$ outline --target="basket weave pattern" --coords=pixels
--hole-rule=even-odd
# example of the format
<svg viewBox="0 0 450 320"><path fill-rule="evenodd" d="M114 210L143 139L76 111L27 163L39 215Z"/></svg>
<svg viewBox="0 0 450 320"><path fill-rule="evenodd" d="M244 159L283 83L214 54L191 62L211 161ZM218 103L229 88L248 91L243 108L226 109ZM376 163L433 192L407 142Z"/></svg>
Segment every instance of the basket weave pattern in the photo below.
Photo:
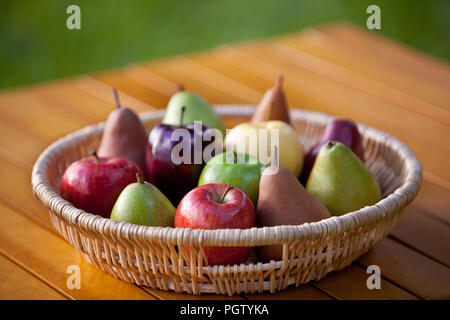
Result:
<svg viewBox="0 0 450 320"><path fill-rule="evenodd" d="M78 131L56 141L43 152L33 168L32 183L34 193L49 209L52 222L59 233L73 246L78 249L86 260L100 269L122 280L154 288L194 294L209 293L226 294L253 293L266 291L275 292L293 284L297 285L321 278L331 271L342 269L350 264L391 231L397 225L403 208L413 200L421 186L422 170L417 159L409 149L395 138L367 126L359 125L366 153L366 164L376 176L383 192L383 199L376 204L342 216L296 226L282 226L245 229L200 230L176 228L147 227L109 220L77 209L59 196L59 182L64 171L70 163L87 155L98 147L103 130L104 122ZM253 246L283 244L283 260L260 263L252 254L246 264L227 266L207 266L203 246ZM332 117L321 113L291 110L291 118L299 133L303 147L308 148L313 144ZM219 106L214 109L223 117L232 121L241 121L252 116L253 106ZM147 131L158 124L164 115L164 110L149 112L139 115Z"/></svg>

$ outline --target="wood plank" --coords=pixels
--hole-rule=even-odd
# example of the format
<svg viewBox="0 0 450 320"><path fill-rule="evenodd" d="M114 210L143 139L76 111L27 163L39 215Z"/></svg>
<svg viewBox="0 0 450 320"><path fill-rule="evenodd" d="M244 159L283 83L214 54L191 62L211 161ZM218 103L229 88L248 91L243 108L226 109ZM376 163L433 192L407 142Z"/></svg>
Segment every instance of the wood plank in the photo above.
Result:
<svg viewBox="0 0 450 320"><path fill-rule="evenodd" d="M0 227L2 231L0 235L0 252L7 257L44 281L54 289L73 299L146 299L155 300L154 296L134 285L114 278L86 263L78 252L65 241L57 236L40 227L26 218L18 214L0 202ZM67 289L67 283L68 275L66 271L69 265L76 265L80 266L81 284L81 289Z"/></svg>
<svg viewBox="0 0 450 320"><path fill-rule="evenodd" d="M76 130L90 123L84 119L77 117L73 114L68 114L58 106L35 100L34 91L30 90L19 94L11 94L7 96L2 96L0 100L0 109L2 113L2 119L35 136L44 139L55 139L60 136Z"/></svg>
<svg viewBox="0 0 450 320"><path fill-rule="evenodd" d="M183 57L177 57L163 63L156 63L142 64L141 66L149 70L153 73L174 83L182 83L186 89L197 92L203 96L208 101L212 104L223 104L250 103L254 101L253 96L261 97L255 91L247 90L247 93L252 92L251 96L242 93L243 87L239 91L227 90L231 87L236 88L238 85L235 80L229 79L225 82L221 82L221 86L218 86L217 83L213 83L209 77L213 76L224 81L224 77L217 73L211 72L207 72L206 69L198 70L198 68Z"/></svg>
<svg viewBox="0 0 450 320"><path fill-rule="evenodd" d="M395 284L422 298L431 299L450 299L450 269L447 267L389 238L385 238L375 245L369 252L358 259L359 263L366 267L370 265L378 265L381 270L381 275Z"/></svg>
<svg viewBox="0 0 450 320"><path fill-rule="evenodd" d="M333 25L331 28L324 27L319 30L329 36L327 40L331 38L340 43L343 47L351 45L353 50L361 51L364 55L387 65L383 69L391 70L396 73L412 74L418 75L432 86L445 89L450 80L450 69L448 63L424 52L420 51L388 38L347 23ZM409 82L408 77L405 82ZM446 109L450 108L447 104ZM440 90L442 94L446 94ZM447 92L447 98L449 93Z"/></svg>
<svg viewBox="0 0 450 320"><path fill-rule="evenodd" d="M151 72L138 64L134 64L129 66L123 70L124 77L131 80L156 92L166 97L171 97L174 93L178 91L178 84L170 81Z"/></svg>
<svg viewBox="0 0 450 320"><path fill-rule="evenodd" d="M431 217L425 213L423 211L412 206L408 206L405 210L401 219L398 225L391 234L393 238L411 247L425 255L449 267L450 267L450 226L447 225Z"/></svg>
<svg viewBox="0 0 450 320"><path fill-rule="evenodd" d="M193 295L185 293L178 293L170 291L157 290L146 288L142 288L147 291L156 297L162 300L244 300L243 296L238 295L230 296L226 295L222 295L210 293L204 293L200 295Z"/></svg>
<svg viewBox="0 0 450 320"><path fill-rule="evenodd" d="M115 107L115 103L111 87L93 78L87 76L84 76L60 83L53 83L32 87L26 91L21 90L9 92L0 95L0 110L5 111L1 114L3 119L45 141L52 140L90 124L106 120L107 116ZM123 92L118 92L123 105L131 106L136 112L151 111L153 107Z"/></svg>
<svg viewBox="0 0 450 320"><path fill-rule="evenodd" d="M32 165L41 152L45 149L48 143L39 140L34 136L2 119L0 119L0 153L7 158L10 162L14 163L21 168L30 172L31 172Z"/></svg>
<svg viewBox="0 0 450 320"><path fill-rule="evenodd" d="M425 178L422 183L421 189L416 198L413 202L413 205L418 207L422 210L428 214L450 226L450 191L430 182Z"/></svg>
<svg viewBox="0 0 450 320"><path fill-rule="evenodd" d="M382 278L381 281L381 289L377 289L369 290L366 283L368 278L370 275L366 273L364 268L354 264L344 269L330 273L324 278L317 282L313 282L315 287L316 286L325 292L340 299L365 300L373 300L377 299L388 300L405 300L417 299L417 297L389 282Z"/></svg>
<svg viewBox="0 0 450 320"><path fill-rule="evenodd" d="M65 300L65 297L53 289L48 286L43 282L12 262L2 255L0 255L0 300Z"/></svg>
<svg viewBox="0 0 450 320"><path fill-rule="evenodd" d="M55 105L64 110L67 114L71 114L75 113L86 122L90 124L102 121L106 119L110 112L116 108L115 104L92 95L77 87L76 84L81 81L74 79L74 82L66 82L47 86L35 91L34 98L39 100L46 104Z"/></svg>
<svg viewBox="0 0 450 320"><path fill-rule="evenodd" d="M266 43L265 48L269 50L275 56L279 57L280 59L297 65L338 82L342 82L357 89L376 97L382 98L403 108L420 114L441 122L450 126L450 111L414 95L409 92L405 92L382 79L374 79L360 73L360 66L351 69L346 65L342 65L336 64L332 61L327 60L320 55L321 52L327 52L322 48L317 49L318 52L311 50L301 42L302 37L298 37L287 42L282 39L275 41ZM366 61L366 66L371 66L371 61ZM348 56L349 61L355 61ZM376 70L382 70L380 67ZM420 79L423 85L423 79ZM420 92L424 92L423 88Z"/></svg>
<svg viewBox="0 0 450 320"><path fill-rule="evenodd" d="M153 90L148 86L141 83L135 81L131 78L127 77L126 69L122 69L120 70L114 70L113 72L97 74L91 75L96 79L112 87L114 87L127 94L134 97L139 97L139 100L149 104L156 108L165 108L170 97L161 94Z"/></svg>
<svg viewBox="0 0 450 320"><path fill-rule="evenodd" d="M85 75L85 76L79 78L73 85L91 95L110 103L115 106L115 102L114 97L112 93L112 87L90 76ZM138 113L140 112L147 111L154 109L154 107L126 93L119 90L119 95L122 105L129 106Z"/></svg>
<svg viewBox="0 0 450 320"><path fill-rule="evenodd" d="M450 98L445 86L445 81L436 78L432 75L428 76L410 64L408 68L401 64L391 61L377 52L369 50L367 46L360 47L360 36L352 42L343 41L326 33L326 29L322 30L312 29L298 35L277 38L276 41L295 49L304 56L315 57L318 63L315 67L326 64L341 68L349 75L357 76L361 80L372 86L381 86L386 92L389 87L391 92L404 97L409 96L411 101L421 102L429 110L448 116L450 109L446 103ZM422 112L417 107L415 111ZM442 69L449 68L444 65Z"/></svg>
<svg viewBox="0 0 450 320"><path fill-rule="evenodd" d="M273 293L268 292L255 294L246 294L245 297L250 300L332 300L333 298L317 289L311 285L300 285L299 287L291 286L281 291Z"/></svg>
<svg viewBox="0 0 450 320"><path fill-rule="evenodd" d="M280 73L284 73L286 77L284 87L291 105L293 107L315 110L352 118L363 123L371 125L396 136L410 147L420 159L425 169L439 176L447 181L450 181L450 170L442 170L449 165L445 160L450 154L450 145L441 137L450 135L450 127L431 119L403 109L393 104L359 91L316 74L276 59L264 53L264 50L256 46L252 47L245 47L241 46L237 49L232 48L218 50L208 57L217 63L224 60L232 64L242 71L233 77L239 79L242 73L252 73L268 81L268 88ZM402 126L397 125L400 118L410 130L404 130ZM434 150L440 150L440 157L435 157ZM251 88L253 83L244 83ZM247 80L244 76L242 82Z"/></svg>
<svg viewBox="0 0 450 320"><path fill-rule="evenodd" d="M41 226L54 233L56 233L56 231L51 223L49 213L41 202L33 195L30 181L31 179L30 173L21 170L16 166L5 160L0 157L0 177L5 183L0 183L0 200L2 201L10 207L24 215Z"/></svg>

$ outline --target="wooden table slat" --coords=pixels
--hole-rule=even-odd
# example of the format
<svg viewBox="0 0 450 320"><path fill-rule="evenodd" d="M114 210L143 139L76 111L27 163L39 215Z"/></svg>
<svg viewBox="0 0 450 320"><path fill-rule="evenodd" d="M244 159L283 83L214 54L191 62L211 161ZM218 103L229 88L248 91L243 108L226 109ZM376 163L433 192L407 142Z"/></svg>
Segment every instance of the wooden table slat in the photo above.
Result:
<svg viewBox="0 0 450 320"><path fill-rule="evenodd" d="M431 82L442 86L443 92L446 89L445 84L450 81L450 69L448 63L431 56L422 51L416 50L409 47L398 42L361 28L357 28L347 23L338 23L329 28L325 27L320 28L320 31L327 34L337 42L341 42L343 46L351 47L354 51L359 50L362 56L371 57L370 60L375 60L383 64L380 68L397 72L403 72L417 78L412 81ZM445 95L445 92L440 93ZM449 93L447 92L447 98Z"/></svg>
<svg viewBox="0 0 450 320"><path fill-rule="evenodd" d="M425 255L449 267L450 267L450 227L440 221L433 218L414 206L408 206L405 210L399 224L390 235L403 243L404 243Z"/></svg>
<svg viewBox="0 0 450 320"><path fill-rule="evenodd" d="M3 256L4 255L0 255L0 300L65 300L65 297L53 289L48 286L43 282Z"/></svg>
<svg viewBox="0 0 450 320"><path fill-rule="evenodd" d="M450 268L438 263L414 250L407 247L389 238L384 238L372 248L369 252L358 259L359 263L366 267L370 265L378 265L381 270L381 275L396 284L420 297L428 299L450 299Z"/></svg>
<svg viewBox="0 0 450 320"><path fill-rule="evenodd" d="M314 285L326 292L340 299L376 300L374 299L389 300L393 299L400 300L414 300L418 298L386 280L382 278L380 282L381 289L375 289L369 290L367 286L367 279L372 274L368 274L365 269L353 264L352 265L342 270L333 272L329 274L324 278L318 282L314 282Z"/></svg>
<svg viewBox="0 0 450 320"><path fill-rule="evenodd" d="M0 200L11 208L25 216L32 221L52 232L56 234L56 230L54 229L48 212L41 202L32 194L30 172L22 171L21 169L5 160L0 155L0 175L3 181L7 181L7 183L0 183Z"/></svg>
<svg viewBox="0 0 450 320"><path fill-rule="evenodd" d="M379 97L404 108L426 116L449 125L450 123L450 111L432 103L421 99L413 95L409 91L405 92L385 81L382 82L378 79L369 78L367 75L359 73L361 66L350 69L347 64L343 65L339 65L332 63L321 56L315 55L316 51L307 51L308 47L306 47L296 38L294 43L288 42L275 41L267 44L266 49L270 51L273 56L276 56L285 61L322 75L335 81L340 82L363 91L375 97ZM349 62L354 62L354 56L347 56ZM325 52L319 48L318 52ZM369 62L365 66L372 66ZM389 74L396 74L392 72Z"/></svg>
<svg viewBox="0 0 450 320"><path fill-rule="evenodd" d="M425 176L422 184L421 189L416 198L414 199L413 204L416 205L425 212L430 215L450 226L450 191L428 181Z"/></svg>
<svg viewBox="0 0 450 320"><path fill-rule="evenodd" d="M64 240L40 227L26 218L18 214L0 202L0 210L1 214L0 225L1 230L0 237L0 252L23 267L29 272L38 275L55 289L74 299L147 299L154 300L155 297L134 285L114 278L86 263L77 251ZM68 275L67 268L72 265L80 266L81 284L82 290L67 288L67 281Z"/></svg>

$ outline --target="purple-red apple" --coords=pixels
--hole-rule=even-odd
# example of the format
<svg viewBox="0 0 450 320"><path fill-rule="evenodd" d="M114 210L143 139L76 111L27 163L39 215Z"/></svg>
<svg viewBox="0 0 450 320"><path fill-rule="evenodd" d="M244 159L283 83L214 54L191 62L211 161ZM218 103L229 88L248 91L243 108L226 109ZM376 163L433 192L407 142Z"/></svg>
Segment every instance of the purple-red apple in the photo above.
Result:
<svg viewBox="0 0 450 320"><path fill-rule="evenodd" d="M150 182L153 184L167 196L176 207L185 194L197 186L198 180L205 163L215 154L215 145L222 153L222 141L220 132L215 129L211 129L199 122L183 125L176 125L160 124L154 127L150 132L146 151L146 167ZM204 152L209 145L212 151L208 157L205 157Z"/></svg>
<svg viewBox="0 0 450 320"><path fill-rule="evenodd" d="M255 226L255 211L254 206L250 198L246 195L244 191L226 184L219 184L211 183L196 188L191 191L183 198L178 207L175 216L175 227L198 229L243 229L250 228ZM209 265L225 264L238 264L246 261L250 252L251 247L227 247L205 246L204 251Z"/></svg>

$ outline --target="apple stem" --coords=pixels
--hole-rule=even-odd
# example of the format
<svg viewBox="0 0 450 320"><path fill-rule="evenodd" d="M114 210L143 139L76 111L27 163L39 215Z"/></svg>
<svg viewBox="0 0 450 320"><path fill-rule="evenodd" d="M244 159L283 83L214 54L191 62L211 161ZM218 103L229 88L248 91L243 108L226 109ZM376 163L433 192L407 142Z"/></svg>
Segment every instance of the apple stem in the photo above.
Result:
<svg viewBox="0 0 450 320"><path fill-rule="evenodd" d="M183 121L184 115L186 108L185 106L182 106L181 110L180 121L180 126L184 125L183 124Z"/></svg>
<svg viewBox="0 0 450 320"><path fill-rule="evenodd" d="M274 146L274 152L273 154L272 165L276 167L277 169L279 166L278 151L278 147L276 146Z"/></svg>
<svg viewBox="0 0 450 320"><path fill-rule="evenodd" d="M97 151L94 151L90 154L96 159L96 163L100 163L100 160L98 156Z"/></svg>
<svg viewBox="0 0 450 320"><path fill-rule="evenodd" d="M222 204L224 200L225 197L230 190L234 188L233 187L232 185L229 185L222 195L219 203L221 203Z"/></svg>
<svg viewBox="0 0 450 320"><path fill-rule="evenodd" d="M177 83L177 91L180 92L185 91L185 89L183 85L184 84L179 83L178 85Z"/></svg>
<svg viewBox="0 0 450 320"><path fill-rule="evenodd" d="M335 142L333 141L329 141L327 144L327 146L329 149L333 147L335 144Z"/></svg>
<svg viewBox="0 0 450 320"><path fill-rule="evenodd" d="M142 184L146 183L145 182L143 175L139 172L137 173L136 174L136 178L138 183Z"/></svg>

